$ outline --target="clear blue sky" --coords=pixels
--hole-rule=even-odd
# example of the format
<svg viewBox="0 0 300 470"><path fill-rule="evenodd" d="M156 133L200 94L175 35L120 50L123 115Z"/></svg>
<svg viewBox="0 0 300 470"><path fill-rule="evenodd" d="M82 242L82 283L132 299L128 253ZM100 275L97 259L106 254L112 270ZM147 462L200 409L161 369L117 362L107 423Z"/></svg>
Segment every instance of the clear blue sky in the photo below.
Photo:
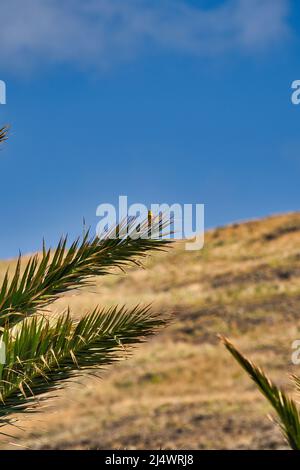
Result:
<svg viewBox="0 0 300 470"><path fill-rule="evenodd" d="M103 202L116 203L118 195L128 195L130 203L205 203L206 228L233 221L300 209L300 108L291 104L291 81L300 78L300 2L285 0L225 0L221 1L137 0L61 0L10 0L1 5L1 26L0 31L1 59L0 78L7 83L7 104L0 106L0 123L9 122L12 127L9 143L0 151L0 195L1 231L0 257L9 257L40 249L42 236L52 245L62 233L81 234L83 216L94 229L97 221L95 214L97 205Z"/></svg>

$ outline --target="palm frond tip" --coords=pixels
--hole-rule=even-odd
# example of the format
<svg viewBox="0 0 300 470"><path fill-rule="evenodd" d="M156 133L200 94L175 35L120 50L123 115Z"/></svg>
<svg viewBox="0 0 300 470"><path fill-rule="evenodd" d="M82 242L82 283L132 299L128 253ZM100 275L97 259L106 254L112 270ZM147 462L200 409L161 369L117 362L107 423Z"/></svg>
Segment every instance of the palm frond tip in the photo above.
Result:
<svg viewBox="0 0 300 470"><path fill-rule="evenodd" d="M298 407L296 402L288 396L285 392L280 389L267 377L263 371L241 353L227 338L220 336L221 340L227 349L235 359L248 374L271 405L276 412L278 417L278 423L282 432L292 449L296 450L300 450L300 416Z"/></svg>
<svg viewBox="0 0 300 470"><path fill-rule="evenodd" d="M8 136L9 127L7 126L3 126L5 127L0 128L0 144L6 141Z"/></svg>

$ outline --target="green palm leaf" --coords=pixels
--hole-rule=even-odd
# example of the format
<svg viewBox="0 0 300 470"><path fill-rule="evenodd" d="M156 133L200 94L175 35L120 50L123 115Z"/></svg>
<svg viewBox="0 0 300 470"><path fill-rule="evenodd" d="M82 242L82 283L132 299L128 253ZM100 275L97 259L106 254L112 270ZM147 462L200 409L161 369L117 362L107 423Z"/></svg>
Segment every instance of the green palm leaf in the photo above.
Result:
<svg viewBox="0 0 300 470"><path fill-rule="evenodd" d="M51 320L35 316L20 323L14 330L5 328L2 339L6 347L6 364L0 364L0 415L5 416L13 412L26 410L39 395L63 387L68 379L81 375L86 371L90 372L100 368L124 357L124 347L130 348L154 333L165 324L166 320L151 312L149 308L138 306L131 310L123 308L97 309L76 322L68 314L62 315L53 323Z"/></svg>
<svg viewBox="0 0 300 470"><path fill-rule="evenodd" d="M262 370L249 360L225 337L220 337L227 349L242 367L249 375L255 383L261 392L266 398L275 410L279 419L278 423L284 436L293 450L300 450L300 418L298 406L295 401L286 395L284 391L280 390L265 374Z"/></svg>
<svg viewBox="0 0 300 470"><path fill-rule="evenodd" d="M71 289L76 289L87 284L93 276L105 275L110 272L113 267L123 269L131 264L138 264L138 260L145 257L151 251L162 251L171 241L160 239L161 229L158 222L154 221L153 226L158 234L157 238L145 238L149 229L147 220L141 228L140 238L136 239L125 237L120 239L102 238L96 237L90 240L87 233L80 244L78 239L67 248L67 238L62 238L53 254L44 245L42 254L31 257L22 272L21 265L22 257L19 257L15 271L10 279L7 271L0 289L0 327L4 326L8 319L11 326L22 319L26 315L32 314L39 308L43 307L56 300L59 295ZM130 230L129 224L121 229Z"/></svg>

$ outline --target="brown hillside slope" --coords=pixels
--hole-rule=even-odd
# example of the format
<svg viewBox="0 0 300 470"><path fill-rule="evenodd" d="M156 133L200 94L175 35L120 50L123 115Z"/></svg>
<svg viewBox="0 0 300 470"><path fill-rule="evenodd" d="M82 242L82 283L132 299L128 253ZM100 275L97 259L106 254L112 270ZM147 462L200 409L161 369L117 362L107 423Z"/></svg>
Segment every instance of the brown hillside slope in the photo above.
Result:
<svg viewBox="0 0 300 470"><path fill-rule="evenodd" d="M31 448L75 449L196 448L283 448L285 444L280 434L266 416L271 410L254 386L215 338L218 333L226 334L251 358L267 369L271 377L284 387L288 387L288 372L300 373L300 368L291 364L292 342L300 337L300 214L295 213L214 229L206 234L205 247L202 251L187 252L180 243L169 253L153 257L147 264L147 270L133 269L128 276L112 276L98 280L93 292L70 293L55 304L55 310L69 304L75 314L81 315L97 304L130 304L154 302L153 308L159 311L173 312L173 323L151 342L138 348L133 357L109 369L104 375L104 380L85 379L83 384L69 387L49 403L49 407L38 414L21 418L20 424L25 430L7 429L15 438L2 438L2 448L12 448L15 444Z"/></svg>

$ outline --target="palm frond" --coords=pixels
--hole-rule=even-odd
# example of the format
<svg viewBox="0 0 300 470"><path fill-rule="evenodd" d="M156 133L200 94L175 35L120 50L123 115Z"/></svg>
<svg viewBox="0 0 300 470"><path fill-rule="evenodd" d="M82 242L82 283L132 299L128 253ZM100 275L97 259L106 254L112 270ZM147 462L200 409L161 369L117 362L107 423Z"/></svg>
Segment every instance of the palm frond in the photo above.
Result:
<svg viewBox="0 0 300 470"><path fill-rule="evenodd" d="M226 338L221 336L221 339L227 349L241 366L249 375L255 383L261 392L266 398L276 412L279 419L278 423L284 436L293 450L300 450L300 419L299 410L296 402L292 399L283 391L278 388L265 374L262 370L249 360Z"/></svg>
<svg viewBox="0 0 300 470"><path fill-rule="evenodd" d="M7 126L3 126L5 127L0 128L0 144L6 141L8 136L9 127Z"/></svg>
<svg viewBox="0 0 300 470"><path fill-rule="evenodd" d="M146 220L140 238L136 239L125 237L118 239L96 237L90 240L87 232L82 241L76 240L67 249L67 237L61 239L57 247L53 253L43 245L42 254L31 257L22 271L22 256L19 257L15 270L11 278L7 272L0 287L0 328L9 320L11 326L37 310L56 300L59 295L71 289L77 289L89 283L91 277L95 276L104 275L110 272L112 268L119 268L123 269L131 264L137 264L151 251L163 251L171 241L158 238L147 238L148 224ZM130 229L129 225L124 229ZM161 233L160 228L157 233Z"/></svg>
<svg viewBox="0 0 300 470"><path fill-rule="evenodd" d="M35 316L25 320L15 327L15 334L10 328L5 328L2 338L6 347L6 364L0 364L0 416L5 416L16 411L28 410L37 396L63 387L68 379L81 375L86 371L92 371L98 369L124 357L125 346L130 349L133 345L143 341L165 324L167 320L151 312L148 306L144 307L138 306L129 311L124 308L96 309L91 313L83 317L80 321L74 322L69 314L63 314L54 323L49 319Z"/></svg>

